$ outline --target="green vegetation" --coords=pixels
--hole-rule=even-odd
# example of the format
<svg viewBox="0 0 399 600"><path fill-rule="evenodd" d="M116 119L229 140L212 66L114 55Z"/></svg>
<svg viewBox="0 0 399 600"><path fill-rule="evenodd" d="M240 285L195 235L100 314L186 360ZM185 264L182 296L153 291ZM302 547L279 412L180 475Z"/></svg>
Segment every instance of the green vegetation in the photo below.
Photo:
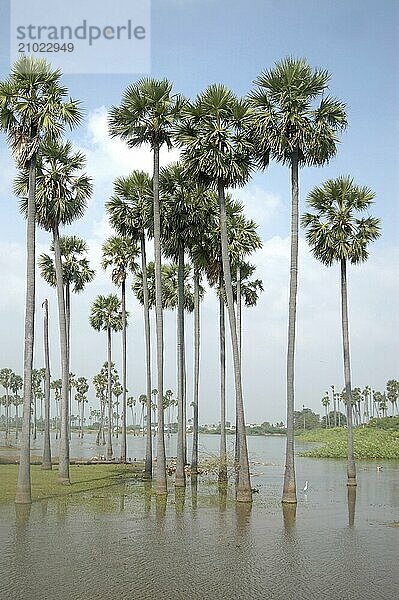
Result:
<svg viewBox="0 0 399 600"><path fill-rule="evenodd" d="M392 421L392 426L390 429L385 423L383 427L378 427L374 424L360 428L354 428L354 454L356 459L372 460L381 459L399 459L399 418L387 418L382 421ZM318 429L298 434L298 438L304 442L321 442L323 445L302 453L302 456L317 458L326 458L343 459L347 458L347 431L343 428L333 428L331 429Z"/></svg>
<svg viewBox="0 0 399 600"><path fill-rule="evenodd" d="M60 486L58 482L58 468L53 467L53 471L43 471L39 465L31 466L32 484L32 500L39 500L51 497L66 496L97 489L109 487L141 474L142 465L126 465L120 464L116 465L70 465L71 485ZM2 484L0 488L0 503L11 502L15 499L15 490L18 472L18 465L0 465L0 476Z"/></svg>

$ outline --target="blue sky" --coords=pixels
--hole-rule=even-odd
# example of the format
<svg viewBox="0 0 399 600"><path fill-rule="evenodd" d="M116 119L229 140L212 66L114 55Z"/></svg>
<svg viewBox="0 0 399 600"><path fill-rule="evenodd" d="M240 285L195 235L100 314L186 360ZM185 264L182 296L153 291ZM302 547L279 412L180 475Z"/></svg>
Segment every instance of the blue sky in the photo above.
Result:
<svg viewBox="0 0 399 600"><path fill-rule="evenodd" d="M349 127L342 137L337 157L323 169L303 169L300 186L302 207L311 188L329 178L344 174L351 174L357 183L368 186L377 194L373 214L382 218L383 236L372 246L370 263L353 272L351 300L354 383L362 387L368 384L381 388L388 378L397 377L394 355L398 353L398 321L396 309L398 264L398 148L399 118L398 109L399 3L395 0L303 0L299 2L292 0L152 0L152 76L169 78L177 91L191 98L211 83L222 82L243 96L250 90L257 75L285 56L306 57L311 65L326 68L331 74L330 93L347 103ZM265 172L257 173L247 188L236 193L246 204L248 214L257 220L265 246L255 260L264 279L265 292L259 305L244 317L251 342L246 349L247 362L244 366L248 421L284 419L284 388L289 219L289 174L286 168L274 164ZM65 76L64 81L73 97L81 99L86 117L80 128L70 136L88 155L88 169L95 182L95 194L85 218L71 229L91 241L94 263L108 228L104 216L104 202L111 192L113 178L140 164L151 165L144 151L133 156L106 139L106 110L113 104L119 104L124 88L140 75L129 76L107 75ZM318 266L307 253L304 243L298 314L297 405L304 403L318 410L325 387L333 383L340 387L342 380L341 350L339 333L338 273ZM2 279L10 282L10 301L0 306L0 316L6 332L1 342L0 364L19 370L21 360L23 305L14 300L23 296L23 259L24 225L11 192L12 162L2 137L0 185L2 225L2 255L0 264ZM207 377L204 383L204 420L217 420L217 354L211 326L204 333L204 348L213 347L204 361ZM99 343L98 336L86 329L88 307L96 294L113 291L102 274L95 285L76 300L76 342L82 348ZM173 388L173 317L168 315L170 359L168 386ZM0 32L3 40L7 39L8 3L0 0ZM132 329L132 359L139 363L142 348ZM142 374L138 370L132 377L132 393L141 394ZM0 55L1 78L7 75L9 64L3 45ZM211 323L217 316L213 298L203 308ZM85 356L82 365L85 376L91 377L96 366ZM141 327L139 310L132 299L132 311ZM48 245L47 235L39 233L39 247ZM265 385L262 380L265 372L270 376ZM40 283L39 293L47 293Z"/></svg>

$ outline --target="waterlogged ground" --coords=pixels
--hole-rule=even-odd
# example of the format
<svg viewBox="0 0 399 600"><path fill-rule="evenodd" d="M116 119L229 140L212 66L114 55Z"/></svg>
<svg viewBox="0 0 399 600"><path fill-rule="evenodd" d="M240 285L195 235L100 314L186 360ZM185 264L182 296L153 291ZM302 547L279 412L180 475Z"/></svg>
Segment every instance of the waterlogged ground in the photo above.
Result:
<svg viewBox="0 0 399 600"><path fill-rule="evenodd" d="M298 487L301 491L307 479L308 493L299 492L297 511L282 511L280 501L284 448L284 438L249 438L255 494L252 510L244 506L235 507L233 487L222 493L211 479L200 479L197 486L188 483L185 493L175 494L172 479L166 502L160 502L142 482L133 479L114 486L54 499L34 502L29 510L9 504L0 506L0 597L12 600L112 600L123 598L146 600L199 599L336 599L373 600L397 598L399 594L399 578L397 564L399 541L399 481L398 463L385 462L381 471L373 463L358 463L358 490L349 496L345 484L345 464L338 461L299 458L297 464ZM218 440L215 436L202 436L202 451L208 455L216 451ZM73 442L86 452L93 449L90 438L83 442ZM131 455L135 449L140 460L138 439L129 442ZM173 455L174 440L170 440L169 456Z"/></svg>

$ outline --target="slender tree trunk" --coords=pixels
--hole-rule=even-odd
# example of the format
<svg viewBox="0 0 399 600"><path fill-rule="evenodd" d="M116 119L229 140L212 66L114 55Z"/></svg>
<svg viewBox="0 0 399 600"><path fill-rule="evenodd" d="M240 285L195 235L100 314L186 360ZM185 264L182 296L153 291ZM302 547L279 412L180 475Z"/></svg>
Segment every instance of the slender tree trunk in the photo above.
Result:
<svg viewBox="0 0 399 600"><path fill-rule="evenodd" d="M180 247L178 255L178 296L177 319L177 344L178 388L178 424L177 447L176 463L175 482L175 486L180 487L185 487L185 473L184 468L185 464L184 455L184 421L185 417L184 404L184 248Z"/></svg>
<svg viewBox="0 0 399 600"><path fill-rule="evenodd" d="M194 375L193 398L193 432L192 451L191 472L192 476L197 474L198 466L198 448L199 426L198 410L199 390L199 379L200 357L200 302L199 287L200 277L198 269L194 268Z"/></svg>
<svg viewBox="0 0 399 600"><path fill-rule="evenodd" d="M126 419L126 412L127 408L126 403L127 373L127 350L126 327L126 301L125 280L123 280L121 285L122 305L122 385L123 389L122 396L122 431L121 454L121 462L127 463L127 442Z"/></svg>
<svg viewBox="0 0 399 600"><path fill-rule="evenodd" d="M71 336L71 331L70 302L70 286L67 282L65 285L65 309L66 329L67 339L66 343L67 349L67 355L68 369L70 369L70 358ZM72 432L71 418L72 416L72 382L69 377L69 411L68 432L69 440L71 440Z"/></svg>
<svg viewBox="0 0 399 600"><path fill-rule="evenodd" d="M227 483L227 461L226 438L226 353L225 330L225 310L224 295L223 274L220 272L219 283L219 330L220 352L220 460L218 478L220 483Z"/></svg>
<svg viewBox="0 0 399 600"><path fill-rule="evenodd" d="M240 364L242 364L242 337L241 332L242 324L241 326L242 316L242 309L241 286L241 267L239 263L236 270L236 280L237 288L236 286L237 306L237 330L238 340L240 359ZM235 465L239 465L239 442L238 435L237 418L236 414L235 443Z"/></svg>
<svg viewBox="0 0 399 600"><path fill-rule="evenodd" d="M336 404L336 400L335 395L333 390L332 395L333 401L334 419L334 427L337 427L337 417Z"/></svg>
<svg viewBox="0 0 399 600"><path fill-rule="evenodd" d="M145 234L143 231L140 236L143 285L143 308L144 320L145 342L146 370L146 394L147 416L146 447L144 478L148 479L152 479L152 437L151 414L151 343L150 320L149 297L147 274L146 245L145 244Z"/></svg>
<svg viewBox="0 0 399 600"><path fill-rule="evenodd" d="M347 292L347 286L346 263L345 259L341 259L341 300L342 322L343 353L344 361L344 366L345 386L347 398L347 424L348 446L347 482L348 487L357 485L356 480L356 472L353 447L352 411L352 397L351 374L350 359L349 338L348 315Z"/></svg>
<svg viewBox="0 0 399 600"><path fill-rule="evenodd" d="M61 379L62 383L61 392L61 427L59 453L59 482L63 484L70 484L69 465L69 375L68 352L67 337L66 314L64 294L63 274L62 267L58 227L53 228L53 240L55 260L56 283L57 291L59 320L60 342L61 366Z"/></svg>
<svg viewBox="0 0 399 600"><path fill-rule="evenodd" d="M46 299L43 304L44 308L43 336L44 342L45 373L44 388L45 419L44 432L44 440L42 464L42 470L52 470L51 456L50 433L50 376L49 342L48 319L48 300Z"/></svg>
<svg viewBox="0 0 399 600"><path fill-rule="evenodd" d="M154 144L154 172L153 176L154 214L154 243L155 265L156 319L157 351L157 378L158 400L158 427L157 450L156 489L157 494L167 494L166 463L164 431L163 396L163 329L162 296L161 261L161 246L160 242L161 236L159 194L159 145L156 141Z"/></svg>
<svg viewBox="0 0 399 600"><path fill-rule="evenodd" d="M6 404L5 408L6 418L5 440L6 445L9 445L9 432L10 424L9 426L10 417L9 412L10 414L9 407L10 403L9 402L9 395L8 388L6 388Z"/></svg>
<svg viewBox="0 0 399 600"><path fill-rule="evenodd" d="M15 431L15 440L18 440L18 432L19 418L18 399L16 400L15 411L16 426Z"/></svg>
<svg viewBox="0 0 399 600"><path fill-rule="evenodd" d="M20 504L29 504L31 499L30 456L31 399L32 395L32 379L34 336L35 290L35 198L36 176L36 157L34 156L30 159L29 172L28 206L27 219L27 236L26 241L27 247L26 278L25 329L24 358L23 416L20 455L15 503Z"/></svg>
<svg viewBox="0 0 399 600"><path fill-rule="evenodd" d="M113 455L112 440L112 389L111 362L112 358L111 353L111 328L109 327L107 328L108 348L108 384L107 389L108 411L108 419L107 442L107 460L111 460Z"/></svg>
<svg viewBox="0 0 399 600"><path fill-rule="evenodd" d="M292 200L291 219L291 252L290 275L289 312L288 335L287 362L287 425L286 448L286 459L283 490L282 503L297 503L296 490L294 454L294 413L295 391L294 385L295 363L296 308L297 292L298 266L298 233L299 211L299 188L298 165L298 155L295 151L292 156L291 167Z"/></svg>
<svg viewBox="0 0 399 600"><path fill-rule="evenodd" d="M220 209L220 222L222 254L223 270L231 336L233 356L236 399L236 412L238 416L238 427L240 451L240 459L237 483L236 500L239 502L252 502L252 496L247 445L241 377L241 368L238 343L235 313L234 307L228 246L227 223L224 185L220 180L218 183L218 194Z"/></svg>

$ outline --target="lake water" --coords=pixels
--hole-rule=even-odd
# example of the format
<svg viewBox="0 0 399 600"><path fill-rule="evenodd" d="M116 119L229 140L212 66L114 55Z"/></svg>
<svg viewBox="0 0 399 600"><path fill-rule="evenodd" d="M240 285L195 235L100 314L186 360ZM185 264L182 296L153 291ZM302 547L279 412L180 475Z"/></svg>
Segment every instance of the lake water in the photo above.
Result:
<svg viewBox="0 0 399 600"><path fill-rule="evenodd" d="M282 510L280 502L283 471L285 439L278 437L248 437L253 487L258 489L252 507L235 506L233 486L229 487L227 495L219 494L217 485L208 479L199 480L197 488L188 483L185 493L176 495L172 478L166 504L159 502L137 481L53 500L34 502L29 510L11 505L0 506L0 598L10 600L115 600L125 598L141 600L197 600L304 599L365 600L394 599L399 597L398 555L399 551L399 487L399 463L390 461L380 462L384 470L377 470L377 463L358 462L358 489L348 497L345 462L297 457L298 506L296 510ZM86 436L83 441L73 438L71 456L90 457L104 452L94 446L94 437ZM200 436L200 450L208 456L217 453L219 436ZM128 456L140 460L143 453L144 438L129 437ZM167 456L175 455L175 442L174 438L167 440ZM307 495L302 492L305 481L309 482Z"/></svg>

